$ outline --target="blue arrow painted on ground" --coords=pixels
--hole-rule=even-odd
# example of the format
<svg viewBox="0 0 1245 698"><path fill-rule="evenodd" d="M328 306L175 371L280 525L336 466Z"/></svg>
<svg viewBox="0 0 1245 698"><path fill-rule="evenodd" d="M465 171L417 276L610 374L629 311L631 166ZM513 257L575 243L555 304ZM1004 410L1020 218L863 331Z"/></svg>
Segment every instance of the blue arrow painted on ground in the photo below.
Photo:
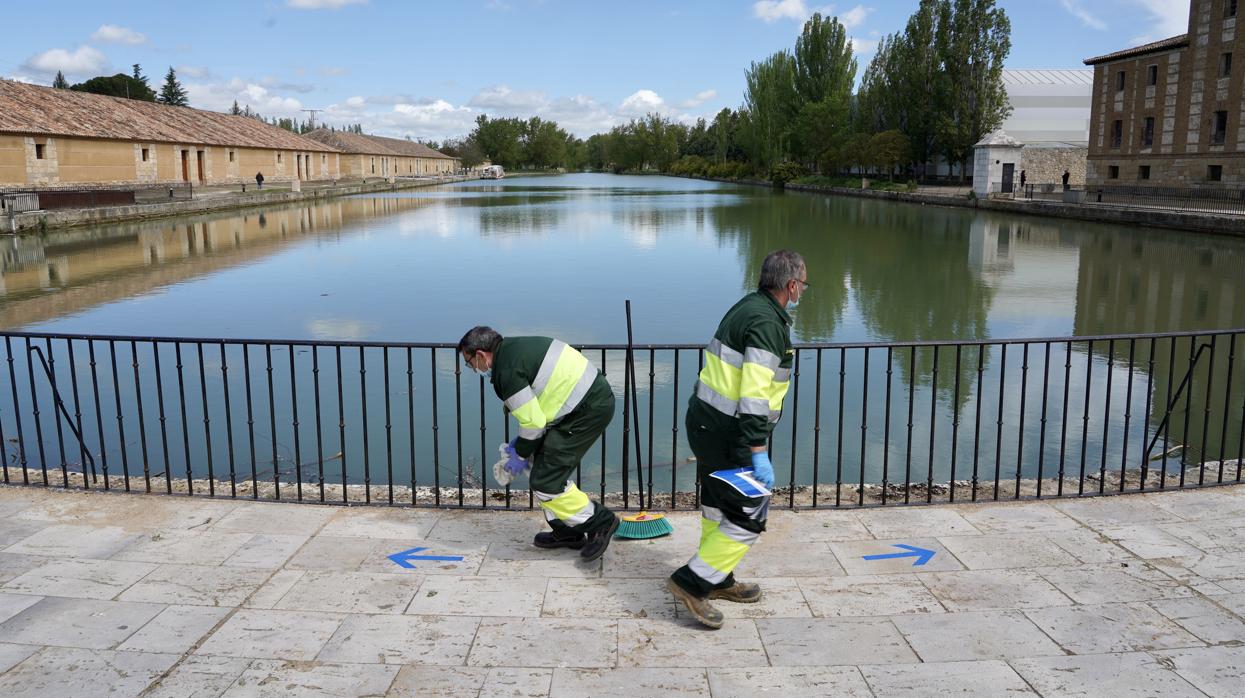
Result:
<svg viewBox="0 0 1245 698"><path fill-rule="evenodd" d="M870 555L862 557L866 560L877 560L892 559L910 557L918 558L913 562L913 566L919 566L924 565L935 556L935 551L904 544L894 544L893 547L902 549L908 552Z"/></svg>
<svg viewBox="0 0 1245 698"><path fill-rule="evenodd" d="M411 564L412 561L463 561L463 556L419 555L414 554L428 549L423 547L417 547L408 550L393 554L388 556L389 559L403 568L414 569L415 565Z"/></svg>

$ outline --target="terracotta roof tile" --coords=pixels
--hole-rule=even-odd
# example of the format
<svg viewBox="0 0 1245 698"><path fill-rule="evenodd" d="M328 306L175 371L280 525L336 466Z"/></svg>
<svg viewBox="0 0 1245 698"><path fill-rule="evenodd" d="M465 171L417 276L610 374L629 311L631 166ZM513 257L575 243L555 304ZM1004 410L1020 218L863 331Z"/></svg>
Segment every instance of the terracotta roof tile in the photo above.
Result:
<svg viewBox="0 0 1245 698"><path fill-rule="evenodd" d="M304 137L346 153L387 156L396 156L401 154L367 136L343 131L336 131L322 128L306 133Z"/></svg>
<svg viewBox="0 0 1245 698"><path fill-rule="evenodd" d="M0 79L0 133L96 138L131 141L177 143L327 152L337 152L333 148L248 117L231 115L185 107L174 107L154 103L39 86Z"/></svg>
<svg viewBox="0 0 1245 698"><path fill-rule="evenodd" d="M1086 65L1093 65L1142 55L1163 50L1184 47L1189 45L1189 37L1187 33L1158 41L1100 56L1083 60Z"/></svg>

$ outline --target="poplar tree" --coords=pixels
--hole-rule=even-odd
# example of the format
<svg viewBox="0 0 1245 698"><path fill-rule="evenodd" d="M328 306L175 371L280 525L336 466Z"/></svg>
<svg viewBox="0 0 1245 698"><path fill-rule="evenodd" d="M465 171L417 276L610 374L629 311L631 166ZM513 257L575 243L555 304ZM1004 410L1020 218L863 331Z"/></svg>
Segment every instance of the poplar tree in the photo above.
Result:
<svg viewBox="0 0 1245 698"><path fill-rule="evenodd" d="M63 74L63 72L58 70L52 85L53 88L60 89L69 89L70 85Z"/></svg>

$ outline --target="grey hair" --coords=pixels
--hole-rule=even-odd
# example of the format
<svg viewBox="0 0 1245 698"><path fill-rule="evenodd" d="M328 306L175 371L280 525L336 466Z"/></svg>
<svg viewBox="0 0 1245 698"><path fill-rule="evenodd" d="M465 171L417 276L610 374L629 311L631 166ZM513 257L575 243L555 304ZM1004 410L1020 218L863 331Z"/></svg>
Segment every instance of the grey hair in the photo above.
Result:
<svg viewBox="0 0 1245 698"><path fill-rule="evenodd" d="M460 354L466 352L473 354L479 351L495 352L503 338L500 333L488 326L476 326L467 332L458 343L457 350Z"/></svg>
<svg viewBox="0 0 1245 698"><path fill-rule="evenodd" d="M768 254L762 264L758 286L760 290L771 291L781 291L791 280L799 280L800 273L805 270L805 263L803 257L794 251L786 250L778 250Z"/></svg>

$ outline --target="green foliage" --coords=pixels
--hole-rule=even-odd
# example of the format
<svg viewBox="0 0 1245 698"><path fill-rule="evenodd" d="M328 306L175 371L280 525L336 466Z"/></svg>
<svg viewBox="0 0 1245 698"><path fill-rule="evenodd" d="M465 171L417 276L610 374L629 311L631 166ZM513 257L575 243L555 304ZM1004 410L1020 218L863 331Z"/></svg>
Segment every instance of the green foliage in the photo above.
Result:
<svg viewBox="0 0 1245 698"><path fill-rule="evenodd" d="M53 88L60 89L69 89L70 86L63 73L58 70L52 85Z"/></svg>
<svg viewBox="0 0 1245 698"><path fill-rule="evenodd" d="M783 187L789 182L808 175L808 171L803 165L793 162L782 162L772 167L769 173L769 179L776 187Z"/></svg>
<svg viewBox="0 0 1245 698"><path fill-rule="evenodd" d="M764 171L784 159L788 152L792 129L800 104L795 85L795 60L788 51L780 51L760 62L754 62L745 73L745 91L744 144L750 160Z"/></svg>
<svg viewBox="0 0 1245 698"><path fill-rule="evenodd" d="M555 122L533 117L529 119L509 118L491 119L485 114L477 117L475 129L464 141L472 144L472 157L479 156L477 164L485 159L511 170L532 169L575 169L584 166L590 158L588 149L581 140L568 133Z"/></svg>
<svg viewBox="0 0 1245 698"><path fill-rule="evenodd" d="M158 101L164 104L172 106L188 106L188 101L186 92L182 87L176 76L175 70L170 65L158 97Z"/></svg>
<svg viewBox="0 0 1245 698"><path fill-rule="evenodd" d="M72 85L69 89L76 91L152 102L156 100L156 94L140 80L136 79L129 75L119 73L112 76L101 76L92 78L84 82Z"/></svg>

